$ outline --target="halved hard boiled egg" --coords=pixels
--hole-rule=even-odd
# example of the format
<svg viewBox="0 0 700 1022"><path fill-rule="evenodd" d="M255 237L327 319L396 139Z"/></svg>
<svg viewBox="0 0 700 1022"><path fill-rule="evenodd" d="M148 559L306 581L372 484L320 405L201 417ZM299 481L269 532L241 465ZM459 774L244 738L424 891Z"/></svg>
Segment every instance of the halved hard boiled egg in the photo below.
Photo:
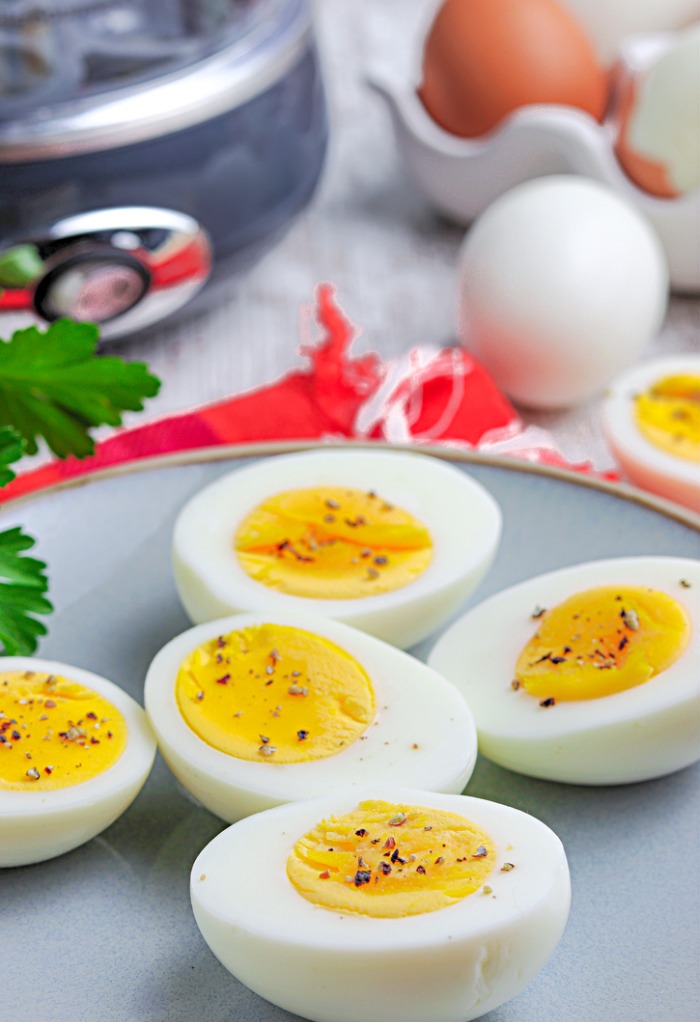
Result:
<svg viewBox="0 0 700 1022"><path fill-rule="evenodd" d="M173 538L173 568L178 593L192 621L201 622L242 610L299 611L336 618L403 648L415 644L440 626L476 588L494 558L501 531L501 510L487 491L460 470L429 456L407 452L355 450L320 450L262 460L224 476L193 497L178 516Z"/></svg>
<svg viewBox="0 0 700 1022"><path fill-rule="evenodd" d="M567 921L571 884L564 850L557 836L536 818L507 806L475 798L377 784L359 792L348 791L276 808L236 824L212 839L196 860L191 871L191 898L196 921L212 952L236 977L266 1000L316 1022L469 1022L516 995L542 969L557 946Z"/></svg>
<svg viewBox="0 0 700 1022"><path fill-rule="evenodd" d="M455 683L468 700L476 719L480 751L488 758L516 772L547 779L582 784L614 784L646 780L681 769L700 757L700 563L686 558L639 557L585 563L545 574L500 592L468 612L440 638L430 654L429 664Z"/></svg>
<svg viewBox="0 0 700 1022"><path fill-rule="evenodd" d="M88 671L61 663L26 657L6 657L0 665L0 866L17 866L43 861L71 850L101 832L127 809L145 782L155 757L156 743L143 709L117 685Z"/></svg>
<svg viewBox="0 0 700 1022"><path fill-rule="evenodd" d="M243 614L194 627L171 641L154 657L145 682L145 703L164 758L181 784L207 808L229 822L285 802L327 793L339 787L357 787L381 778L447 792L461 792L470 776L476 759L476 733L471 713L462 695L446 680L415 658L348 626L303 614Z"/></svg>
<svg viewBox="0 0 700 1022"><path fill-rule="evenodd" d="M607 393L603 408L603 425L606 441L630 480L646 490L682 504L696 511L700 511L700 355L686 354L651 360L637 367L616 381Z"/></svg>

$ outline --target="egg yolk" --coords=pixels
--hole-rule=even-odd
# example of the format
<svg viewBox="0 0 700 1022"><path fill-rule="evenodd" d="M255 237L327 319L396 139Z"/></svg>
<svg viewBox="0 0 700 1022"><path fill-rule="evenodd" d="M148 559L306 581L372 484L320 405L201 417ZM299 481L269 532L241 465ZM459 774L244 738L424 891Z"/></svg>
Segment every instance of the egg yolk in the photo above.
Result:
<svg viewBox="0 0 700 1022"><path fill-rule="evenodd" d="M40 672L0 672L0 791L44 791L69 787L91 779L104 772L117 761L126 747L127 727L124 717L110 702L89 688L59 676Z"/></svg>
<svg viewBox="0 0 700 1022"><path fill-rule="evenodd" d="M297 841L287 860L287 875L298 893L311 902L327 909L375 917L394 918L430 912L452 905L480 888L495 866L496 855L493 843L487 834L472 822L458 814L424 807L370 800L361 802L356 810L348 814L326 819Z"/></svg>
<svg viewBox="0 0 700 1022"><path fill-rule="evenodd" d="M201 739L218 750L241 759L277 763L298 763L333 756L359 739L374 717L375 699L372 684L365 670L350 654L326 639L293 627L265 624L222 635L197 647L182 663L176 681L176 701L187 724Z"/></svg>
<svg viewBox="0 0 700 1022"><path fill-rule="evenodd" d="M432 540L426 527L407 512L385 501L374 493L336 487L321 487L288 491L270 497L248 515L236 531L234 545L240 564L251 578L269 587L290 595L322 599L354 599L396 590L408 584L426 569L432 558Z"/></svg>
<svg viewBox="0 0 700 1022"><path fill-rule="evenodd" d="M646 392L635 397L635 419L637 427L646 439L664 452L683 459L700 463L700 376L688 374L664 377Z"/></svg>
<svg viewBox="0 0 700 1022"><path fill-rule="evenodd" d="M609 695L643 684L663 671L676 661L688 644L690 636L690 623L684 608L667 594L649 588L625 586L601 586L575 594L549 611L534 611L539 623L538 630L519 655L515 670L515 688L520 686L549 705L558 700L567 701L591 699Z"/></svg>

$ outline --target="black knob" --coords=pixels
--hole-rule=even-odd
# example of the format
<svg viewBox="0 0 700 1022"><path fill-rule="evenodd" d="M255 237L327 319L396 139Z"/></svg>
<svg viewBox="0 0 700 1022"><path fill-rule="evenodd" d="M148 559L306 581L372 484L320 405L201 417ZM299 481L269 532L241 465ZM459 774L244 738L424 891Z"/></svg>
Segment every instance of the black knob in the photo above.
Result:
<svg viewBox="0 0 700 1022"><path fill-rule="evenodd" d="M50 322L64 316L78 320L105 323L125 313L139 303L149 289L151 276L147 268L133 255L110 246L104 246L78 250L62 249L59 262L53 264L35 286L34 304L37 314Z"/></svg>

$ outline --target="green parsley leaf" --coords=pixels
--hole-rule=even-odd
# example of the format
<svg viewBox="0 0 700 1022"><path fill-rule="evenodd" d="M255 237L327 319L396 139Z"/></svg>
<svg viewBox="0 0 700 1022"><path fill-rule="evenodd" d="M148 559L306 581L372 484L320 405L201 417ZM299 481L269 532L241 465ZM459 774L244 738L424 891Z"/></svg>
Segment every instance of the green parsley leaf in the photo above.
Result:
<svg viewBox="0 0 700 1022"><path fill-rule="evenodd" d="M43 594L48 590L48 581L44 572L45 563L34 558L23 556L23 552L31 548L35 541L18 527L0 532L0 638L6 655L28 655L34 652L37 646L38 636L46 634L47 628L32 615L51 613L53 607Z"/></svg>
<svg viewBox="0 0 700 1022"><path fill-rule="evenodd" d="M16 461L24 454L24 443L21 436L13 429L9 427L3 426L0 429L0 488L6 485L15 477L15 473L8 467L9 463Z"/></svg>
<svg viewBox="0 0 700 1022"><path fill-rule="evenodd" d="M123 411L140 411L143 407L143 399L157 394L161 382L148 372L148 367L140 362L128 363L116 357L95 355L99 331L97 325L62 319L51 324L45 332L33 327L16 331L10 341L0 341L0 426L9 425L23 437L27 454L37 453L37 437L43 437L52 451L61 458L70 455L84 457L93 453L94 445L88 429L102 425L121 425Z"/></svg>

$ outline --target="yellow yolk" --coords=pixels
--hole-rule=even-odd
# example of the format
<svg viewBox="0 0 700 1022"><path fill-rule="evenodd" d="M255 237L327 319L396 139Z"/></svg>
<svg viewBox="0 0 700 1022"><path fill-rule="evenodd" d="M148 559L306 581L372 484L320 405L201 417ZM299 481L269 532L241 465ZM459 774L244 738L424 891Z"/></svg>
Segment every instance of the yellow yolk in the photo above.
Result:
<svg viewBox="0 0 700 1022"><path fill-rule="evenodd" d="M426 569L432 558L432 542L428 530L410 514L386 502L374 493L336 487L288 491L271 497L256 508L241 524L236 532L234 544L241 567L256 581L287 594L318 599L352 599L392 591L408 584Z"/></svg>
<svg viewBox="0 0 700 1022"><path fill-rule="evenodd" d="M371 800L361 802L356 810L346 815L323 820L311 831L297 841L287 861L287 874L294 887L306 899L327 909L376 917L401 917L434 911L452 905L479 889L495 866L496 857L493 843L487 834L473 823L460 815L436 809Z"/></svg>
<svg viewBox="0 0 700 1022"><path fill-rule="evenodd" d="M121 713L109 702L91 689L59 676L36 672L0 672L0 790L17 791L23 790L42 791L69 787L96 777L114 764L123 752L127 739L127 724Z"/></svg>
<svg viewBox="0 0 700 1022"><path fill-rule="evenodd" d="M688 374L666 377L635 399L635 416L637 427L647 440L665 452L683 459L700 462L700 377Z"/></svg>
<svg viewBox="0 0 700 1022"><path fill-rule="evenodd" d="M352 656L328 640L293 627L264 624L218 637L196 648L181 665L176 682L176 700L186 723L203 740L220 751L242 759L280 763L296 763L324 758L338 753L361 736L374 717L375 703L373 688L367 673Z"/></svg>
<svg viewBox="0 0 700 1022"><path fill-rule="evenodd" d="M532 695L548 702L590 699L613 694L642 684L669 667L684 652L690 637L690 623L683 607L667 594L649 588L624 586L602 586L576 594L549 611L536 611L534 616L539 618L538 630L519 655L515 670L516 686L521 685Z"/></svg>

